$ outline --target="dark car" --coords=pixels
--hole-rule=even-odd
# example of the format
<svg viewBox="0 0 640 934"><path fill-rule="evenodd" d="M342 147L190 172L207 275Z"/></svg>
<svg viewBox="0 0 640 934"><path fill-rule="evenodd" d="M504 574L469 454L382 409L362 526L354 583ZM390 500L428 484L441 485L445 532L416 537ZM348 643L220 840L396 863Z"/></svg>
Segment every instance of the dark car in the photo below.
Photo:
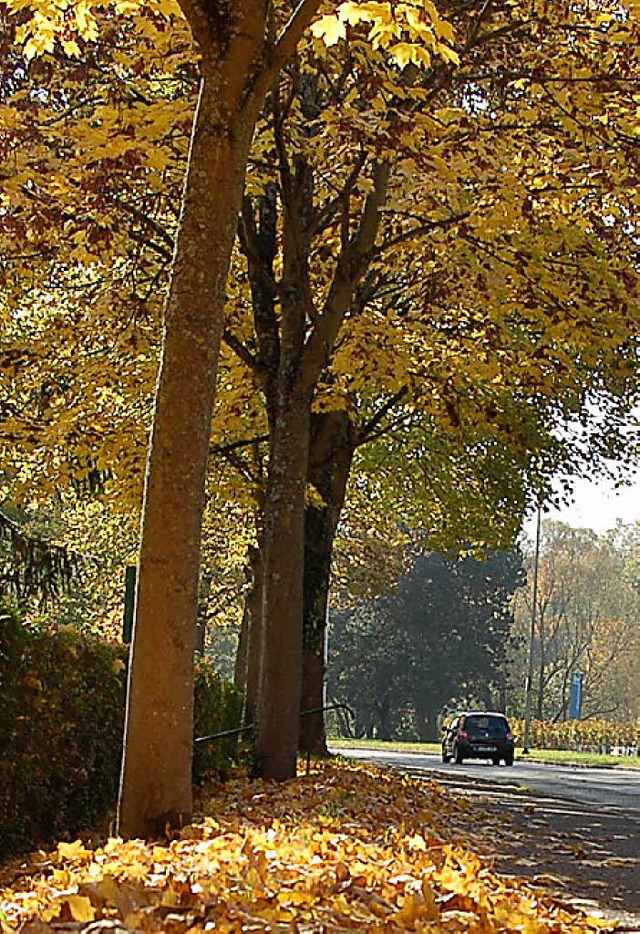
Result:
<svg viewBox="0 0 640 934"><path fill-rule="evenodd" d="M514 764L514 737L508 722L504 714L493 712L473 712L458 714L444 730L442 741L442 761L448 763L452 759L459 765L466 759L473 758L489 759L497 766L502 759L508 767Z"/></svg>

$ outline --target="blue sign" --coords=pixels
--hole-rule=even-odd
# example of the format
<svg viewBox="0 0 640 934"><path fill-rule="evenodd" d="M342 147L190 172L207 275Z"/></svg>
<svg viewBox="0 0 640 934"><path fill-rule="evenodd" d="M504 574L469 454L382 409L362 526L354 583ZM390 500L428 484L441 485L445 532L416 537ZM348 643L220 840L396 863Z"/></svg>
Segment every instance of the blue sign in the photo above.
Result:
<svg viewBox="0 0 640 934"><path fill-rule="evenodd" d="M581 715L584 677L584 673L574 673L572 677L569 711L569 719L580 719Z"/></svg>

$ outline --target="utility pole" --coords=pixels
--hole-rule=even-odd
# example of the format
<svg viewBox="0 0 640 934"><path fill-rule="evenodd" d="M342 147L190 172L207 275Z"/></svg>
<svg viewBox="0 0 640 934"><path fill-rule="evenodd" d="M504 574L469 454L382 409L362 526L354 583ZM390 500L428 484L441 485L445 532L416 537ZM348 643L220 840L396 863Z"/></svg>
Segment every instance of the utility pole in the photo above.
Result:
<svg viewBox="0 0 640 934"><path fill-rule="evenodd" d="M529 754L529 747L533 677L533 652L537 611L538 577L540 545L541 521L541 503L538 501L537 513L533 573L532 601L530 631L529 636L528 667L525 689L525 719L523 743L523 754Z"/></svg>

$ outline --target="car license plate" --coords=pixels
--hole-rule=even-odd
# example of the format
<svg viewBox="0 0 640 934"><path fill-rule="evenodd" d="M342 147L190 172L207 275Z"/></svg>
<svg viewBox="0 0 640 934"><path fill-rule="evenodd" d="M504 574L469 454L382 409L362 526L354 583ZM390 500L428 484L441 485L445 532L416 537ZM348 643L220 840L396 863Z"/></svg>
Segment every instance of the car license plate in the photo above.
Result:
<svg viewBox="0 0 640 934"><path fill-rule="evenodd" d="M475 748L480 752L493 752L497 751L495 746L485 745L479 745Z"/></svg>

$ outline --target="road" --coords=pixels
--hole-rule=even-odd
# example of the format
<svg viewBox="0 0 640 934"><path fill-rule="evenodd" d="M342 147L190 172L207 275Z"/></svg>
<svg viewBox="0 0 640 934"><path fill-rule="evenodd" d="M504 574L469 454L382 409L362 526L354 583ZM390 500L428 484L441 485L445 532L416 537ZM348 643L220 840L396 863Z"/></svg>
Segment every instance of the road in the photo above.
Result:
<svg viewBox="0 0 640 934"><path fill-rule="evenodd" d="M577 766L550 765L516 758L513 767L495 766L483 760L469 760L462 765L443 764L439 756L363 749L346 749L341 751L346 755L387 766L393 766L412 771L437 772L453 780L463 775L483 781L520 786L542 794L564 798L573 802L636 811L640 812L640 769L610 768L588 768Z"/></svg>

